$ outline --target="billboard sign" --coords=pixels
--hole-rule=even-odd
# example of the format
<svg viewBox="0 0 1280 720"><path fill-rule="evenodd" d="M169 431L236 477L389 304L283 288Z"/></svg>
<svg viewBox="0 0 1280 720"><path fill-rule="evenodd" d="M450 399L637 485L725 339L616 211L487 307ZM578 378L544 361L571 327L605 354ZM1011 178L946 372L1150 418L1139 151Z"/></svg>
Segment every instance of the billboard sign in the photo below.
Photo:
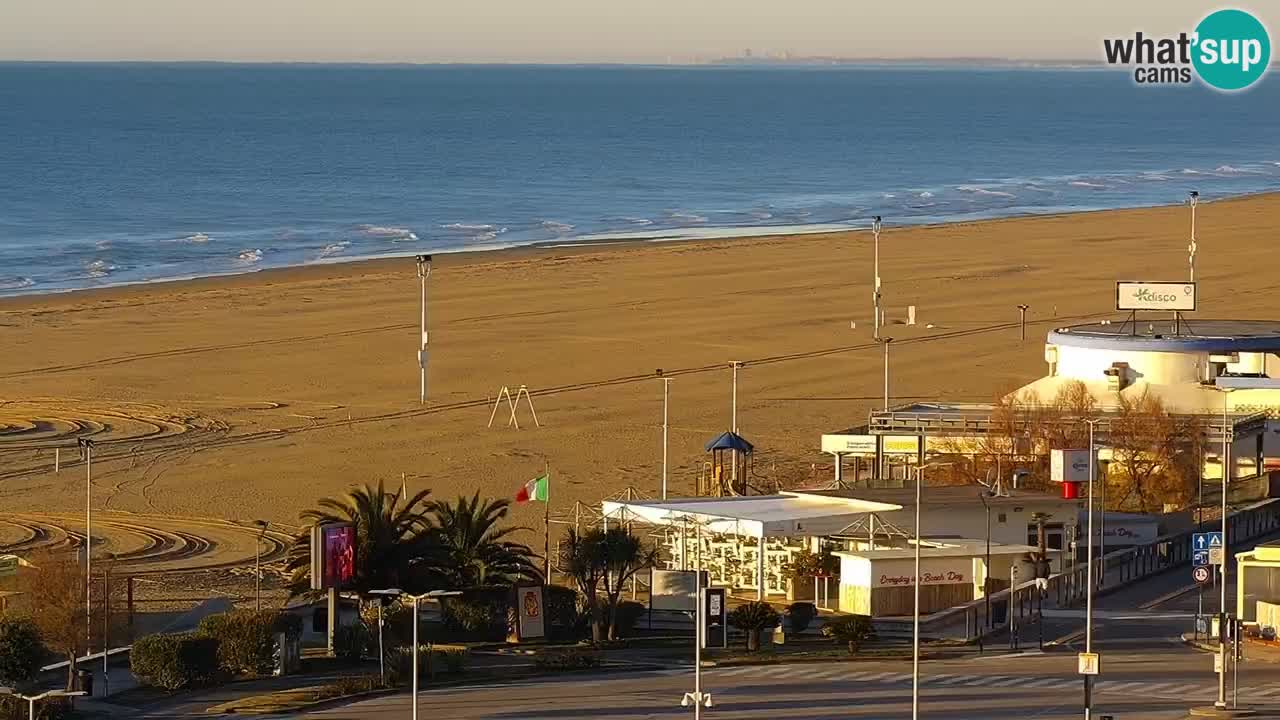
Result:
<svg viewBox="0 0 1280 720"><path fill-rule="evenodd" d="M1116 283L1116 310L1145 310L1194 311L1196 307L1196 284L1189 282L1158 282L1122 281Z"/></svg>
<svg viewBox="0 0 1280 720"><path fill-rule="evenodd" d="M1067 482L1076 483L1089 481L1089 450L1052 449L1050 455L1050 480L1056 482Z"/></svg>
<svg viewBox="0 0 1280 720"><path fill-rule="evenodd" d="M651 594L650 607L654 610L664 610L694 613L697 605L696 594L697 577L695 571L667 570L651 568ZM707 577L704 570L704 582Z"/></svg>
<svg viewBox="0 0 1280 720"><path fill-rule="evenodd" d="M355 570L356 533L354 525L350 523L324 523L311 527L311 586L313 590L343 589L354 580Z"/></svg>
<svg viewBox="0 0 1280 720"><path fill-rule="evenodd" d="M821 438L821 451L828 453L835 453L857 455L874 455L876 448L876 436L868 435L824 434Z"/></svg>
<svg viewBox="0 0 1280 720"><path fill-rule="evenodd" d="M516 601L518 622L517 631L520 641L545 638L545 608L542 585L536 586L517 586L516 591Z"/></svg>

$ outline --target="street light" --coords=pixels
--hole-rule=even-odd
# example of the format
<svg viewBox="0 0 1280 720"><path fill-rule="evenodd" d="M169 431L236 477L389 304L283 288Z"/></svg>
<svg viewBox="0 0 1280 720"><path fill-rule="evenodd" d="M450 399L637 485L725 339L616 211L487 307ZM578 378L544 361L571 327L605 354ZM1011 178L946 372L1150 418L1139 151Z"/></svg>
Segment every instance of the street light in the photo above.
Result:
<svg viewBox="0 0 1280 720"><path fill-rule="evenodd" d="M884 351L883 357L884 357L883 381L884 391L884 410L887 411L890 405L889 384L889 347L894 338L891 337L879 338L879 342L883 345Z"/></svg>
<svg viewBox="0 0 1280 720"><path fill-rule="evenodd" d="M732 370L731 422L731 430L735 435L738 433L737 414L737 387L738 369L746 364L744 362L734 360L730 362ZM730 487L733 488L737 478L737 451L730 452L731 458L731 474ZM744 483L744 495L746 491L745 482Z"/></svg>
<svg viewBox="0 0 1280 720"><path fill-rule="evenodd" d="M27 701L29 706L29 720L35 720L36 716L35 709L35 702L50 697L76 697L85 695L85 691L75 691L55 690L32 696L23 695L8 687L0 687L0 695L10 695L21 700Z"/></svg>
<svg viewBox="0 0 1280 720"><path fill-rule="evenodd" d="M873 292L874 332L873 337L878 340L881 320L881 282L879 272L879 239L882 225L881 216L877 215L873 218L872 229L874 240L873 285Z"/></svg>
<svg viewBox="0 0 1280 720"><path fill-rule="evenodd" d="M979 498L984 506L986 518L986 546L984 564L984 582L983 586L985 613L985 625L990 627L991 619L990 580L991 522L991 507L987 500L989 496L994 497L990 488L983 487L979 494ZM982 631L979 631L979 643L981 647Z"/></svg>
<svg viewBox="0 0 1280 720"><path fill-rule="evenodd" d="M664 376L662 369L657 369L656 374L663 383L663 425L662 466L661 499L665 500L667 496L668 476L668 439L669 427L668 420L669 388L671 379Z"/></svg>
<svg viewBox="0 0 1280 720"><path fill-rule="evenodd" d="M1229 394L1236 388L1219 386L1214 387L1223 394L1223 442L1221 463L1222 471L1221 526L1223 562L1221 572L1219 627L1219 641L1220 669L1218 681L1218 697L1214 704L1216 708L1226 708L1226 665L1227 661L1226 644L1223 638L1223 629L1227 620L1226 597L1229 541L1228 534L1228 490L1231 474L1231 444L1234 439L1234 426L1229 419Z"/></svg>
<svg viewBox="0 0 1280 720"><path fill-rule="evenodd" d="M412 657L412 720L418 720L418 682L419 648L418 635L419 631L418 610L419 600L461 595L462 591L453 591L437 590L415 595L407 593L397 588L369 591L369 595L389 596L407 598L412 601L413 612ZM385 668L383 659L382 612L380 602L379 607L379 632L380 670L385 681Z"/></svg>
<svg viewBox="0 0 1280 720"><path fill-rule="evenodd" d="M92 544L91 502L92 476L92 453L94 446L94 441L86 437L81 437L76 440L82 457L86 463L86 513L85 558L86 588L85 592L86 606L86 652L91 651L92 639L92 598L91 564Z"/></svg>
<svg viewBox="0 0 1280 720"><path fill-rule="evenodd" d="M1190 272L1190 282L1195 282L1195 257L1197 250L1197 245L1195 235L1195 214L1199 196L1198 191L1190 191L1188 194L1188 201L1191 211L1190 242L1188 247Z"/></svg>
<svg viewBox="0 0 1280 720"><path fill-rule="evenodd" d="M1084 420L1089 426L1089 452L1087 522L1087 555L1086 572L1088 579L1086 586L1086 654L1092 654L1093 604L1094 583L1093 566L1093 517L1094 495L1093 485L1096 473L1095 446L1095 429L1098 419ZM1092 711L1092 675L1085 674L1084 679L1084 719L1090 720Z"/></svg>
<svg viewBox="0 0 1280 720"><path fill-rule="evenodd" d="M420 348L418 353L420 369L420 403L425 404L427 390L426 381L428 362L428 345L429 339L427 327L427 280L431 272L432 255L421 254L416 256L417 270L417 275L420 280L421 292L420 315Z"/></svg>
<svg viewBox="0 0 1280 720"><path fill-rule="evenodd" d="M916 475L915 490L915 537L914 570L913 650L912 697L912 720L918 719L919 683L920 627L920 611L921 533L921 508L923 473L926 469L951 465L951 463L934 462L912 468Z"/></svg>
<svg viewBox="0 0 1280 720"><path fill-rule="evenodd" d="M261 543L269 526L269 522L265 520L255 520L253 524L261 529L255 540L255 609L261 611L261 573L260 569L261 549Z"/></svg>
<svg viewBox="0 0 1280 720"><path fill-rule="evenodd" d="M706 622L705 615L706 596L702 581L703 568L701 554L702 545L701 540L702 529L709 521L692 520L686 513L682 518L684 524L683 535L688 533L688 527L691 521L695 526L696 561L695 572L695 592L696 604L694 616L695 624L695 686L693 691L684 693L681 702L682 707L694 707L694 720L700 720L702 707L711 708L713 704L711 693L702 691L701 678L701 652L705 639Z"/></svg>

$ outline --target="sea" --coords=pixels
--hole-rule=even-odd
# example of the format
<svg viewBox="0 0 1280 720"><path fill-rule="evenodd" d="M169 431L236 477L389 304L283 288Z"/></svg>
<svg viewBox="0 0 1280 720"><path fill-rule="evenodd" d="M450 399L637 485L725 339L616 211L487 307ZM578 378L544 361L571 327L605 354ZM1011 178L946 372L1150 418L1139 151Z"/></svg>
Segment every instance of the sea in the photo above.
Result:
<svg viewBox="0 0 1280 720"><path fill-rule="evenodd" d="M1184 202L1192 189L1205 201L1280 188L1280 81L1271 79L1244 93L1226 94L1198 86L1141 87L1126 72L1093 68L862 65L825 67L405 66L0 63L0 294L40 293L377 257L610 241L622 238L661 240L868 227L871 216L882 215L887 227Z"/></svg>

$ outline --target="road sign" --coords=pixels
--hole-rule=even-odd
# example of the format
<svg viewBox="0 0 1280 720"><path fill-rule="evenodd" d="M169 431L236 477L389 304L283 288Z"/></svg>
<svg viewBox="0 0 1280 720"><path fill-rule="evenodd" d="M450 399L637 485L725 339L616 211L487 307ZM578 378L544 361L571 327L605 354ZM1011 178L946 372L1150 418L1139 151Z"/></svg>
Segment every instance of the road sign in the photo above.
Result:
<svg viewBox="0 0 1280 720"><path fill-rule="evenodd" d="M1211 548L1208 552L1209 564L1219 566L1224 565L1225 553L1223 549L1219 547L1220 548Z"/></svg>
<svg viewBox="0 0 1280 720"><path fill-rule="evenodd" d="M1209 584L1211 576L1210 568L1205 566L1198 566L1193 568L1193 578L1196 583L1200 585Z"/></svg>
<svg viewBox="0 0 1280 720"><path fill-rule="evenodd" d="M1078 674L1085 675L1099 675L1099 670L1100 658L1098 653L1078 653Z"/></svg>
<svg viewBox="0 0 1280 720"><path fill-rule="evenodd" d="M1193 566L1197 567L1210 565L1210 556L1208 550L1195 550L1192 554Z"/></svg>
<svg viewBox="0 0 1280 720"><path fill-rule="evenodd" d="M1221 532L1193 533L1192 544L1194 550L1208 550L1216 548L1223 548L1223 538Z"/></svg>
<svg viewBox="0 0 1280 720"><path fill-rule="evenodd" d="M1207 634L1209 631L1209 626L1208 619L1203 616L1197 616L1195 620L1195 626L1197 634Z"/></svg>
<svg viewBox="0 0 1280 720"><path fill-rule="evenodd" d="M1214 653L1214 670L1215 674L1221 674L1223 671L1223 658L1221 653Z"/></svg>

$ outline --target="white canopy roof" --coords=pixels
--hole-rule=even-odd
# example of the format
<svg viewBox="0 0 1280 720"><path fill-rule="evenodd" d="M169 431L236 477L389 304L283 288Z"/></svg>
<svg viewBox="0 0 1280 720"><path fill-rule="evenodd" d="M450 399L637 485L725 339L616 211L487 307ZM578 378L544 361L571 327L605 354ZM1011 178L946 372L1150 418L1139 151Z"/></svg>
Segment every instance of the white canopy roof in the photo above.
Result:
<svg viewBox="0 0 1280 720"><path fill-rule="evenodd" d="M657 525L703 525L709 532L754 537L821 536L838 533L868 514L902 510L900 505L847 498L829 497L786 492L776 495L714 498L685 498L660 501L604 501L601 507L606 518L620 520L629 517Z"/></svg>

